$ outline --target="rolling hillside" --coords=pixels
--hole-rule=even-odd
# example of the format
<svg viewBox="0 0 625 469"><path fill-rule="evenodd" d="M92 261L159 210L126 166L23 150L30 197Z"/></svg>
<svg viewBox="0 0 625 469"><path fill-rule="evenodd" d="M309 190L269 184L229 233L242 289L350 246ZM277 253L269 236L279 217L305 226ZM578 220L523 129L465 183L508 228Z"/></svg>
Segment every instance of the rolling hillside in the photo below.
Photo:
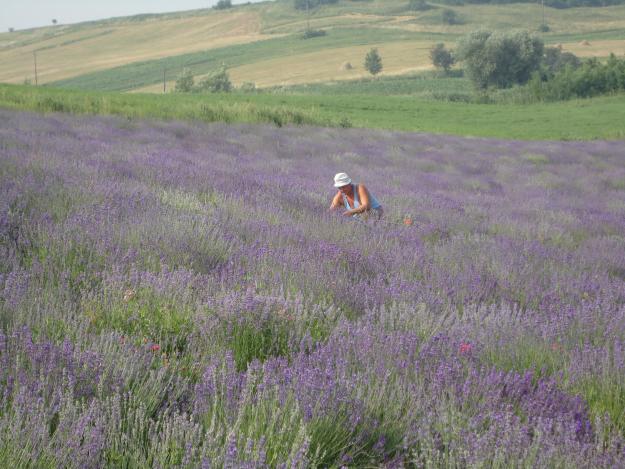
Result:
<svg viewBox="0 0 625 469"><path fill-rule="evenodd" d="M305 13L294 10L290 0L241 5L226 11L203 10L157 15L142 15L66 26L62 25L0 34L0 82L11 83L34 82L34 52L37 59L37 83L71 88L119 91L138 91L161 92L164 72L169 88L182 68L186 66L198 77L223 64L228 66L234 83L252 82L261 87L354 79L367 75L361 64L365 53L371 46L379 49L384 61L383 75L397 75L429 69L428 49L436 42L443 42L451 46L464 34L480 26L496 29L525 28L535 30L542 20L541 5L520 4L504 5L477 5L453 7L462 24L445 25L440 14L447 6L433 4L434 8L424 12L409 12L406 0L375 0L368 2L345 1L314 10L308 21ZM543 35L546 43L562 45L563 49L581 56L605 57L611 53L625 55L625 6L600 8L546 9L546 19L551 31ZM300 36L308 22L313 29L325 29L328 35L304 41ZM353 66L345 70L346 61Z"/></svg>

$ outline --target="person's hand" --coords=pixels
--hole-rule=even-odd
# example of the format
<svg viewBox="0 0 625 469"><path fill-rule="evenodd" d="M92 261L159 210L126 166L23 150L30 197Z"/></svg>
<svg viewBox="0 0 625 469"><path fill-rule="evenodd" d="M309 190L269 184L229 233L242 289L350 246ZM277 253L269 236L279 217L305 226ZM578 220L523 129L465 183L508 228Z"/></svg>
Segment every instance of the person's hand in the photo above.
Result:
<svg viewBox="0 0 625 469"><path fill-rule="evenodd" d="M352 213L350 211L346 211L341 214L346 217L352 216Z"/></svg>

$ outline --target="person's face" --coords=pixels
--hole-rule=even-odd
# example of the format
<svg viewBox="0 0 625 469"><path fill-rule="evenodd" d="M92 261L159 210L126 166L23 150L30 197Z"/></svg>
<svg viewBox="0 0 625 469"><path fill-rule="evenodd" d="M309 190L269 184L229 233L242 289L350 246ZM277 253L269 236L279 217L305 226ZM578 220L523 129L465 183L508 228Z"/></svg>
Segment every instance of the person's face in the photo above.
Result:
<svg viewBox="0 0 625 469"><path fill-rule="evenodd" d="M338 188L340 192L346 195L351 195L351 191L352 187L351 184L347 184L349 185L342 186Z"/></svg>

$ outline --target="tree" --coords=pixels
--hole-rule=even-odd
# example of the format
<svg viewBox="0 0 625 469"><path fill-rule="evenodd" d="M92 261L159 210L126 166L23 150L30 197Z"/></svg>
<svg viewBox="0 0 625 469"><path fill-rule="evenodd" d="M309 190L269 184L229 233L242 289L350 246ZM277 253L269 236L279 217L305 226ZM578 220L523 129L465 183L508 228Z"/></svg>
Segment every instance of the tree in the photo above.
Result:
<svg viewBox="0 0 625 469"><path fill-rule="evenodd" d="M455 11L451 9L446 9L442 11L441 16L442 21L446 24L451 25L461 24L462 22Z"/></svg>
<svg viewBox="0 0 625 469"><path fill-rule="evenodd" d="M57 20L56 19L52 19L52 24L55 25L57 24Z"/></svg>
<svg viewBox="0 0 625 469"><path fill-rule="evenodd" d="M231 0L219 0L215 6L214 5L214 9L227 9L232 7L232 5Z"/></svg>
<svg viewBox="0 0 625 469"><path fill-rule="evenodd" d="M575 70L581 66L581 62L579 58L570 52L563 52L559 47L550 47L544 49L544 55L542 63L546 70L546 74L552 75L563 70L568 66Z"/></svg>
<svg viewBox="0 0 625 469"><path fill-rule="evenodd" d="M455 59L451 50L446 50L444 43L437 43L430 51L430 58L434 66L439 69L443 69L446 75L455 62Z"/></svg>
<svg viewBox="0 0 625 469"><path fill-rule="evenodd" d="M432 8L425 0L410 0L408 6L408 10L413 11L426 11Z"/></svg>
<svg viewBox="0 0 625 469"><path fill-rule="evenodd" d="M471 33L462 40L460 44L458 58L464 62L465 70L477 89L484 89L490 86L501 88L509 87L515 84L524 84L529 80L533 72L538 70L543 56L544 44L542 40L525 30L492 33L494 32L482 29Z"/></svg>
<svg viewBox="0 0 625 469"><path fill-rule="evenodd" d="M191 92L193 88L194 84L194 78L192 74L191 70L185 67L180 74L177 79L175 85L175 92Z"/></svg>
<svg viewBox="0 0 625 469"><path fill-rule="evenodd" d="M366 70L370 72L374 76L380 72L381 72L383 67L381 58L376 48L372 48L367 54L365 58L365 62L364 65Z"/></svg>
<svg viewBox="0 0 625 469"><path fill-rule="evenodd" d="M8 29L9 33L15 32L14 31L14 29L15 28L11 27Z"/></svg>
<svg viewBox="0 0 625 469"><path fill-rule="evenodd" d="M338 2L338 0L294 0L294 8L300 10L308 10L316 7L320 5L329 4L334 4Z"/></svg>
<svg viewBox="0 0 625 469"><path fill-rule="evenodd" d="M229 75L225 66L222 66L221 68L210 73L202 80L198 84L198 91L219 92L230 92L232 88L232 84L230 80Z"/></svg>

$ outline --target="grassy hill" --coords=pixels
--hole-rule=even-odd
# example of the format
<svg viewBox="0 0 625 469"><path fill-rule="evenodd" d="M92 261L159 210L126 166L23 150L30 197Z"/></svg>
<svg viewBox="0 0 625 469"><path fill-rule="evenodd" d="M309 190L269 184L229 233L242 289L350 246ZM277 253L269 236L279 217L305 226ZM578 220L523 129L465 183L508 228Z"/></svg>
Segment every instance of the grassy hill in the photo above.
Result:
<svg viewBox="0 0 625 469"><path fill-rule="evenodd" d="M480 26L496 29L525 28L535 30L542 20L541 5L528 4L452 6L463 24L447 25L442 22L441 13L447 6L433 4L434 8L424 12L408 12L406 0L341 1L337 4L315 9L308 20L305 13L296 11L289 0L238 6L229 10L203 10L157 15L143 15L64 26L57 26L0 34L0 82L17 83L34 79L33 52L37 54L38 82L63 87L105 90L162 92L163 71L170 87L176 75L187 65L199 77L225 62L235 83L254 82L260 87L356 79L367 75L361 64L365 53L371 46L379 49L384 61L383 75L398 75L430 68L428 49L436 42L445 42L451 46L464 34ZM625 53L625 6L600 8L546 9L546 21L551 29L544 36L546 43L559 44L580 56L606 56L611 52L621 55ZM324 29L329 33L325 37L303 40L299 37L309 21L311 28ZM342 68L345 61L354 66L349 71Z"/></svg>

